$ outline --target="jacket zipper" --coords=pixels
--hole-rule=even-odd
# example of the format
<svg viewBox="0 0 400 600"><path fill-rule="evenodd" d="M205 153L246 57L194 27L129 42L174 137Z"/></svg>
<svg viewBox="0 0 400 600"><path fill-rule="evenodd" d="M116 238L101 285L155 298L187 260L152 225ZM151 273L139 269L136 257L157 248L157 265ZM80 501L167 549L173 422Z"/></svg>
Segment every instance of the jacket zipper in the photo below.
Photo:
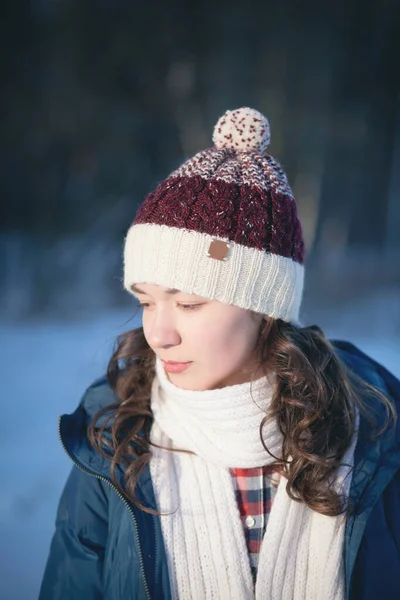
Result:
<svg viewBox="0 0 400 600"><path fill-rule="evenodd" d="M72 462L82 471L87 474L107 483L115 492L127 508L133 520L134 527L138 550L140 569L147 599L151 600L145 573L142 550L140 544L137 521L133 511L128 502L110 479L90 471L77 462L67 449L62 439L61 432L61 417L59 417L58 428L58 433L61 444L65 452Z"/></svg>

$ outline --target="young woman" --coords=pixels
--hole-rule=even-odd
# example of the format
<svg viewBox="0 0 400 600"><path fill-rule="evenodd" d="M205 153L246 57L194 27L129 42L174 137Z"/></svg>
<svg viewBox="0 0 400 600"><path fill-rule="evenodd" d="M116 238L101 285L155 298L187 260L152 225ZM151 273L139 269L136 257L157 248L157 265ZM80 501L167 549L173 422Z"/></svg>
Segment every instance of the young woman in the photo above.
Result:
<svg viewBox="0 0 400 600"><path fill-rule="evenodd" d="M269 123L259 112L246 108L226 112L214 128L213 146L184 163L145 199L125 240L124 285L143 305L143 326L120 337L106 376L89 387L76 411L60 420L60 440L74 464L61 498L54 535L39 600L251 600L395 600L400 598L400 447L396 421L396 405L400 397L400 384L389 372L348 343L328 341L318 327L302 327L298 320L303 284L304 243L294 199L283 170L266 151L269 141Z"/></svg>

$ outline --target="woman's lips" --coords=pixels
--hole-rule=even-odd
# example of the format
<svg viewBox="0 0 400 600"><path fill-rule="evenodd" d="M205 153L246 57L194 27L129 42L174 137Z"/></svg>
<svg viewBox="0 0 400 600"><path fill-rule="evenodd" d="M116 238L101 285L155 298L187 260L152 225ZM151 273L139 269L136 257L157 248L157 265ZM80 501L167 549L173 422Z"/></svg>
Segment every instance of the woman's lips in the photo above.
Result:
<svg viewBox="0 0 400 600"><path fill-rule="evenodd" d="M166 372L171 373L180 373L184 371L190 366L191 362L183 362L167 361L163 361L164 367Z"/></svg>

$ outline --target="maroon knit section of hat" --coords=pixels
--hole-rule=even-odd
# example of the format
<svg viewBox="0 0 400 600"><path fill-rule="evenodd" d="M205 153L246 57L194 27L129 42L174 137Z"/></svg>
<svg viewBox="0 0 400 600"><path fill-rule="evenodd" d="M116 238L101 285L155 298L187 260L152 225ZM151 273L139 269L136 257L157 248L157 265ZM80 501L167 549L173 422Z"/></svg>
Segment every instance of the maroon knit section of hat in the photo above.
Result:
<svg viewBox="0 0 400 600"><path fill-rule="evenodd" d="M301 226L298 216L295 202L291 196L280 194L272 189L267 192L257 187L244 184L229 183L216 179L205 180L201 176L171 177L163 181L146 199L137 212L134 224L153 224L186 229L226 238L238 244L290 258L303 265L304 257L304 245Z"/></svg>

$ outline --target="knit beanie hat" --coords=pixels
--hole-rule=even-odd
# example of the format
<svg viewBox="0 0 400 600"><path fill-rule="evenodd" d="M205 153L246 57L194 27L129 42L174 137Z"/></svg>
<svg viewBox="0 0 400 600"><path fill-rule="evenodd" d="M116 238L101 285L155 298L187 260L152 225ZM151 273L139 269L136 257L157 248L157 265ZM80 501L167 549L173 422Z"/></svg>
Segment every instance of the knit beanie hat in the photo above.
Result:
<svg viewBox="0 0 400 600"><path fill-rule="evenodd" d="M126 237L124 253L124 285L129 292L133 284L146 283L159 285L245 308L289 322L298 323L304 276L304 245L301 227L293 195L285 174L279 164L265 151L270 141L270 129L268 119L250 107L225 112L216 124L213 136L213 146L195 155L163 181L147 197L139 209Z"/></svg>

